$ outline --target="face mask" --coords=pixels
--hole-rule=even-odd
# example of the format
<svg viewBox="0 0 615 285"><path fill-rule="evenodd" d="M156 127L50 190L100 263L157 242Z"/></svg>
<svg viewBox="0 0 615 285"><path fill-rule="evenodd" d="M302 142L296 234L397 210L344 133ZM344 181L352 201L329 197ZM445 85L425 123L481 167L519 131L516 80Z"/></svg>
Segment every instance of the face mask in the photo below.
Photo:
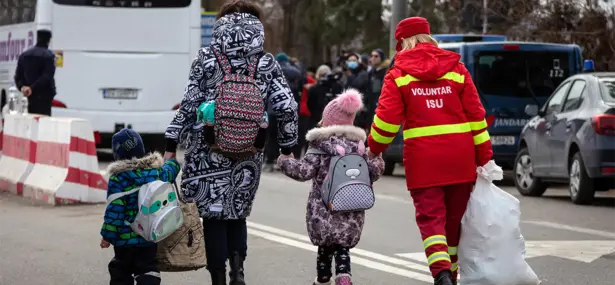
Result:
<svg viewBox="0 0 615 285"><path fill-rule="evenodd" d="M358 68L358 62L353 61L349 61L348 63L347 61L347 66L348 68L353 70Z"/></svg>

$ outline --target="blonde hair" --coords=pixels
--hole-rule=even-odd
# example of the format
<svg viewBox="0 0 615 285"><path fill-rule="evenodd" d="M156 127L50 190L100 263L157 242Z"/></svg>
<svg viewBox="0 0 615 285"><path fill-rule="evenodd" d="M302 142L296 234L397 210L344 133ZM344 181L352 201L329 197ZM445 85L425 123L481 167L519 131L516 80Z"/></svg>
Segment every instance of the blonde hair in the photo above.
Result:
<svg viewBox="0 0 615 285"><path fill-rule="evenodd" d="M416 35L406 38L402 40L402 50L412 49L413 48L419 43L430 43L436 46L438 46L438 42L432 37L428 34L416 34Z"/></svg>
<svg viewBox="0 0 615 285"><path fill-rule="evenodd" d="M319 66L316 72L315 76L317 80L320 79L320 74L324 72L327 74L331 73L331 68L326 65L323 65Z"/></svg>

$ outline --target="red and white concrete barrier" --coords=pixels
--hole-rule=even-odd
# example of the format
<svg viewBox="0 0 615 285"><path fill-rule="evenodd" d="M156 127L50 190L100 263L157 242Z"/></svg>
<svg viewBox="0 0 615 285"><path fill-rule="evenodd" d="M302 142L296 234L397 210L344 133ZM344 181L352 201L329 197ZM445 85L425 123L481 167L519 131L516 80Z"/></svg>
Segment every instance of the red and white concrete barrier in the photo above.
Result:
<svg viewBox="0 0 615 285"><path fill-rule="evenodd" d="M38 200L51 204L102 203L106 201L106 194L107 182L99 172L94 139L91 125L87 120L71 118L56 118L40 118L36 149L36 160L32 170L24 182L23 195Z"/></svg>
<svg viewBox="0 0 615 285"><path fill-rule="evenodd" d="M8 191L21 196L23 190L23 183L32 170L34 164L36 152L36 137L38 134L38 120L40 116L18 114L14 115L7 114L4 120L4 131L2 137L2 145L4 146L3 155L0 159L0 190L4 191Z"/></svg>

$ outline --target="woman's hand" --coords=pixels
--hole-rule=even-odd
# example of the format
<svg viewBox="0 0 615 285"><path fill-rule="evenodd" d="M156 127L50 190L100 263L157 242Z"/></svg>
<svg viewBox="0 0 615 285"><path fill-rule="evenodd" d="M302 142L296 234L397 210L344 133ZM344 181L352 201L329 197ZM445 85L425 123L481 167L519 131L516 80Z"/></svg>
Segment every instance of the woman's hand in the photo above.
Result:
<svg viewBox="0 0 615 285"><path fill-rule="evenodd" d="M374 158L378 156L377 155L370 151L372 150L368 147L367 149L367 153L370 158Z"/></svg>
<svg viewBox="0 0 615 285"><path fill-rule="evenodd" d="M176 157L176 153L174 152L165 152L164 155L164 160L173 159L177 158Z"/></svg>
<svg viewBox="0 0 615 285"><path fill-rule="evenodd" d="M288 155L280 154L279 159L283 159L294 158L294 154L292 153Z"/></svg>

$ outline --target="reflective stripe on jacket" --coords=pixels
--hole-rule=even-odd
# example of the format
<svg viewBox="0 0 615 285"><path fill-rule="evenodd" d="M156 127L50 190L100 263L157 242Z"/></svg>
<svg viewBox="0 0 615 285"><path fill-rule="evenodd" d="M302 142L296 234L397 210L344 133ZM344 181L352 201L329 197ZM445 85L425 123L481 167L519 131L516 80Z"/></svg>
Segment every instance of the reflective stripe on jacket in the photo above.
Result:
<svg viewBox="0 0 615 285"><path fill-rule="evenodd" d="M491 159L492 153L490 140L485 119L485 112L469 73L463 64L459 62L459 54L442 50L430 44L419 44L414 49L400 52L396 57L395 66L386 74L383 90L378 103L369 139L369 145L373 153L382 153L392 141L403 124L404 152L404 163L408 189L415 189L468 182L476 180L476 165L483 165Z"/></svg>

